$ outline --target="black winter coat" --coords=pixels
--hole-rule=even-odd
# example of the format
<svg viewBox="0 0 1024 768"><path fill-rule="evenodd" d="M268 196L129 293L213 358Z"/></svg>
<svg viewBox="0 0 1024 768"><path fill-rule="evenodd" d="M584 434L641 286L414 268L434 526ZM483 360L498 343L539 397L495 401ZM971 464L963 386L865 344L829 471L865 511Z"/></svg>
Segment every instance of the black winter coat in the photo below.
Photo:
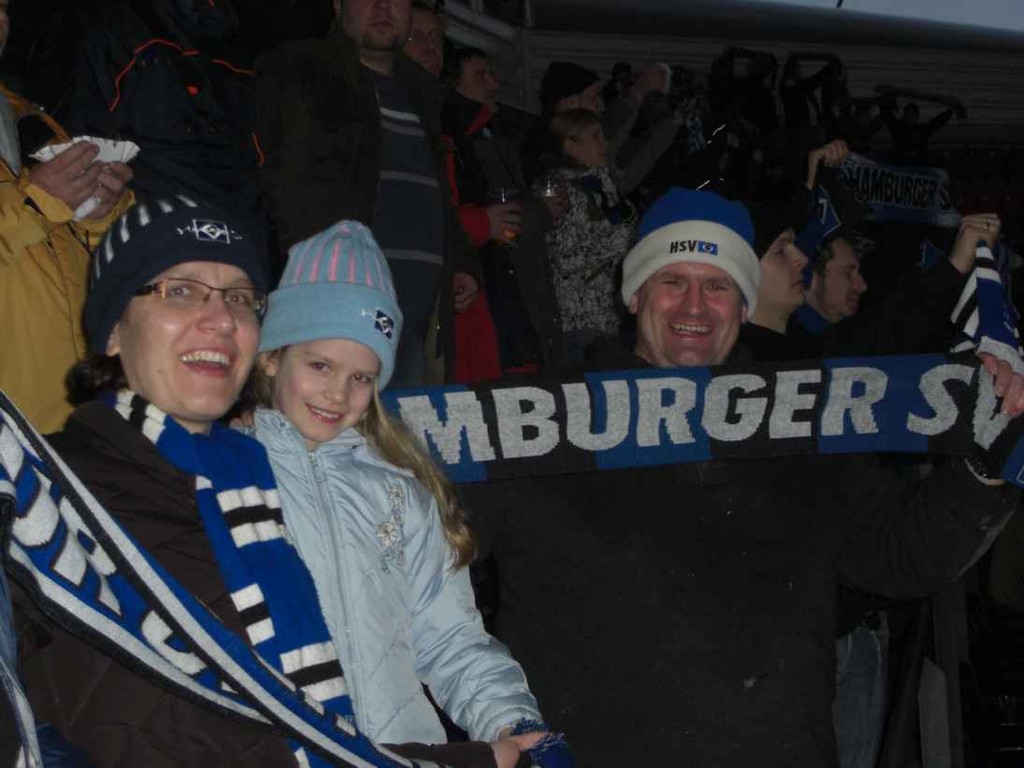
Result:
<svg viewBox="0 0 1024 768"><path fill-rule="evenodd" d="M473 527L496 560L500 598L495 630L523 665L544 712L555 727L565 729L579 759L587 768L684 765L694 768L815 768L837 766L831 709L835 677L836 586L845 584L886 596L903 598L926 594L955 579L1018 500L1016 489L984 487L958 459L939 469L918 490L877 466L871 457L812 457L726 461L497 482L463 488ZM619 367L643 367L634 357Z"/></svg>
<svg viewBox="0 0 1024 768"><path fill-rule="evenodd" d="M84 12L85 27L75 67L75 84L67 127L71 134L134 140L142 150L132 165L134 175L131 187L141 200L184 194L203 199L242 218L256 236L262 236L264 227L259 206L258 149L253 139L255 124L252 70L237 45L237 21L229 3L183 2L179 0L127 0L101 4Z"/></svg>
<svg viewBox="0 0 1024 768"><path fill-rule="evenodd" d="M522 230L513 245L500 245L490 241L481 248L481 268L492 314L499 336L503 367L519 366L528 363L538 363L547 368L561 364L564 353L562 327L545 238L554 223L546 205L532 194L527 184L521 161L521 141L501 127L500 114L483 125L478 121L484 106L449 89L442 115L442 126L454 145L455 172L461 204L487 205L487 191L503 188L519 189L523 212Z"/></svg>
<svg viewBox="0 0 1024 768"><path fill-rule="evenodd" d="M801 327L793 315L786 331L793 354L787 359L812 359L858 355L910 354L949 351L953 338L953 328L950 318L967 280L948 260L942 260L928 271L912 273L886 294L884 298L851 318L832 325L820 335L813 335ZM756 359L768 359L762 355L757 355Z"/></svg>

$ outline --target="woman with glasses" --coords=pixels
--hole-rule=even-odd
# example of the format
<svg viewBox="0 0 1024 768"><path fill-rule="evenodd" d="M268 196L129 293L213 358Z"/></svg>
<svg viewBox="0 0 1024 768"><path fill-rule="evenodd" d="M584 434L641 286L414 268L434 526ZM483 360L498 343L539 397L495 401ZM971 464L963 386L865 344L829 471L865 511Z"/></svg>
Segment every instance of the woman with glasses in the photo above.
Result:
<svg viewBox="0 0 1024 768"><path fill-rule="evenodd" d="M494 766L497 750L512 747L516 760L519 742L428 747L377 748L355 731L351 703L334 643L323 619L312 579L293 548L283 524L277 492L266 454L256 441L218 423L239 396L255 360L269 277L260 245L217 210L180 196L138 205L113 227L94 257L84 317L93 357L76 368L71 385L79 405L50 444L114 520L100 534L96 518L60 513L92 568L61 552L57 568L90 608L70 616L52 612L59 598L22 578L23 591L16 599L26 687L38 720L52 725L100 766L242 766L413 765L398 755L420 756L451 766ZM130 638L120 645L109 642L114 636Z"/></svg>

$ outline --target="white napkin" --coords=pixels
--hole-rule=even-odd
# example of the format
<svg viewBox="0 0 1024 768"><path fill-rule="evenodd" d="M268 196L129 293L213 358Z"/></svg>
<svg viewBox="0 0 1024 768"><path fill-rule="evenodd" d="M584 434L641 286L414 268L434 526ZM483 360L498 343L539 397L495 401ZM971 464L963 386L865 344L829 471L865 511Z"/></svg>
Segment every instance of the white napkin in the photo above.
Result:
<svg viewBox="0 0 1024 768"><path fill-rule="evenodd" d="M120 141L88 136L76 136L69 142L45 146L30 155L41 162L49 161L77 143L87 141L99 147L99 154L94 158L94 162L129 162L136 157L140 150L139 146L131 141ZM80 220L91 214L99 204L99 199L94 195L79 205L74 214L74 220Z"/></svg>

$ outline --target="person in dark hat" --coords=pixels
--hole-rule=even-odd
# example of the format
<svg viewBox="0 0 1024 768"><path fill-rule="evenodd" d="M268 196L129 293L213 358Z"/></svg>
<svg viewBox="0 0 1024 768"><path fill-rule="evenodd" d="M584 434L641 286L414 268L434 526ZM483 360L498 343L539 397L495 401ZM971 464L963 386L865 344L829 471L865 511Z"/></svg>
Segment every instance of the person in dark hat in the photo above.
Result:
<svg viewBox="0 0 1024 768"><path fill-rule="evenodd" d="M786 222L778 222L780 227L776 236L764 245L765 236L758 233L755 247L760 260L762 278L758 293L757 307L741 330L739 342L756 361L792 359L799 354L798 348L785 333L790 317L804 302L804 289L803 274L809 260L795 241L794 227ZM755 228L763 225L757 212L754 212ZM775 227L766 227L771 232Z"/></svg>
<svg viewBox="0 0 1024 768"><path fill-rule="evenodd" d="M541 157L559 153L545 139L553 116L574 109L585 109L600 115L603 130L608 142L608 156L612 164L619 167L617 185L624 195L636 189L672 143L683 120L682 116L672 113L638 136L630 137L647 95L667 93L671 82L671 70L666 64L654 64L643 70L619 98L606 105L602 93L602 84L597 73L573 62L555 61L549 65L542 79L540 93L542 111L535 130L524 146L523 162L531 179L540 165ZM631 145L630 152L622 153L628 140Z"/></svg>
<svg viewBox="0 0 1024 768"><path fill-rule="evenodd" d="M540 94L543 112L553 114L576 108L584 108L600 114L605 107L601 94L601 82L597 73L573 62L555 61L549 65L542 78Z"/></svg>

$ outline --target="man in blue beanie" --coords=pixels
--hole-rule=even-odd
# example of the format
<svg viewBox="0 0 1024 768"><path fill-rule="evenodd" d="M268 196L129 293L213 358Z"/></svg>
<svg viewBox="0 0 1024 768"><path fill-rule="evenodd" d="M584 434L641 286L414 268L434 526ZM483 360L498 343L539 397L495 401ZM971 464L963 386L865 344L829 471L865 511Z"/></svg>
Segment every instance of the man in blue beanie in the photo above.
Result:
<svg viewBox="0 0 1024 768"><path fill-rule="evenodd" d="M512 648L553 726L566 732L581 764L589 768L687 765L723 768L830 768L838 763L831 710L835 686L836 593L840 584L902 599L927 594L950 582L987 547L1016 504L1018 493L985 476L985 468L958 458L944 463L919 487L910 487L867 455L838 458L822 455L635 467L577 475L532 477L469 485L462 488L482 550L495 557L500 598L494 633ZM736 336L757 305L760 268L752 247L753 228L745 207L707 192L673 189L653 205L639 226L638 241L623 263L622 300L637 318L636 339L612 339L596 348L593 362L604 369L653 368L670 388L674 367L731 364L741 359ZM787 375L780 369L767 389L768 407L800 411L815 383L777 386ZM1009 414L1024 412L1024 380L1001 363L995 385ZM736 412L755 403L738 394Z"/></svg>
<svg viewBox="0 0 1024 768"><path fill-rule="evenodd" d="M754 233L751 218L742 204L727 201L715 194L675 188L655 203L642 220L637 233L637 242L624 261L621 295L630 312L638 317L636 353L650 364L660 367L722 364L728 359L743 324L756 307L761 273L752 245ZM680 211L686 211L686 218L680 221Z"/></svg>

